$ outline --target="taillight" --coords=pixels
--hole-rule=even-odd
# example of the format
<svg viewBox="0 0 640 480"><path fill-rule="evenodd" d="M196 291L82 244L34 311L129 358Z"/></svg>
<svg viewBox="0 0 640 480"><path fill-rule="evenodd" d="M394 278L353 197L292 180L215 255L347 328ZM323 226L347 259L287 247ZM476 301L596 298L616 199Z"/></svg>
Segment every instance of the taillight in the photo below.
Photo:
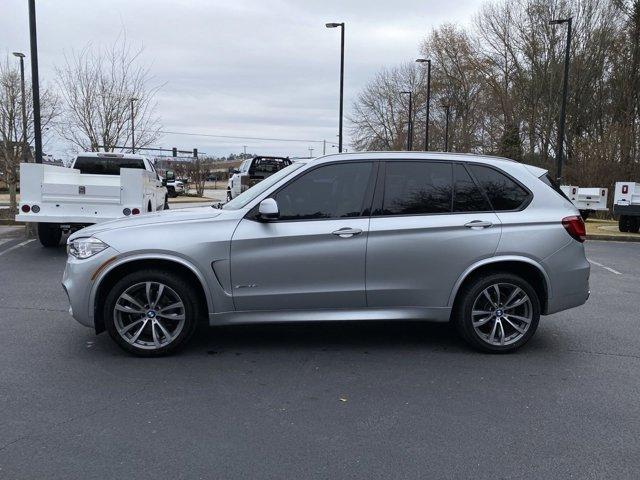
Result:
<svg viewBox="0 0 640 480"><path fill-rule="evenodd" d="M33 205L32 209L31 209L33 213L39 213L40 211L40 207L37 205Z"/></svg>
<svg viewBox="0 0 640 480"><path fill-rule="evenodd" d="M570 236L576 240L580 242L584 242L586 238L586 231L585 224L581 216L570 216L562 219L562 224Z"/></svg>
<svg viewBox="0 0 640 480"><path fill-rule="evenodd" d="M628 185L623 185L622 188L622 194L627 194L628 192Z"/></svg>
<svg viewBox="0 0 640 480"><path fill-rule="evenodd" d="M25 204L26 205L22 205L21 210L25 213L29 213L31 209L30 206Z"/></svg>
<svg viewBox="0 0 640 480"><path fill-rule="evenodd" d="M131 212L134 215L138 215L140 212L141 211L137 208L133 208Z"/></svg>

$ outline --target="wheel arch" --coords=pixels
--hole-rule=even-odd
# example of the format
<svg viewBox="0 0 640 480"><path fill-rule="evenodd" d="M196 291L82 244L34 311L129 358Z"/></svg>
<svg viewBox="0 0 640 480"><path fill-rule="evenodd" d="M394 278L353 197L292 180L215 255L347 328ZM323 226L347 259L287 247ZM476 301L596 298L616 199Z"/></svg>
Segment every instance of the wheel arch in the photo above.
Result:
<svg viewBox="0 0 640 480"><path fill-rule="evenodd" d="M532 259L526 257L512 256L504 256L502 257L494 257L478 262L470 267L461 274L454 286L449 298L448 306L453 307L457 299L458 293L463 285L475 276L499 271L503 271L516 274L521 276L530 283L538 295L541 305L541 310L543 314L547 311L549 300L551 296L551 286L549 278L543 267Z"/></svg>
<svg viewBox="0 0 640 480"><path fill-rule="evenodd" d="M101 308L110 286L114 285L119 279L131 272L145 268L161 269L179 275L193 286L197 293L200 302L201 314L208 319L209 312L213 311L212 303L206 281L196 267L186 260L166 255L149 254L135 257L128 257L115 262L98 275L91 292L89 303L89 312L92 317L96 333L102 333L105 329Z"/></svg>

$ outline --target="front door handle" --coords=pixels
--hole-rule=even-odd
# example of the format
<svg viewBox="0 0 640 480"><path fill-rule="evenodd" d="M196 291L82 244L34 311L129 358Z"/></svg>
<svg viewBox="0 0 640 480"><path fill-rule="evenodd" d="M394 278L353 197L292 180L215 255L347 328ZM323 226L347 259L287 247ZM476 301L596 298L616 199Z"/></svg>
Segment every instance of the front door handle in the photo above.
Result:
<svg viewBox="0 0 640 480"><path fill-rule="evenodd" d="M338 230L332 232L332 234L338 236L342 238L349 238L362 233L362 231L363 230L354 228L345 227Z"/></svg>
<svg viewBox="0 0 640 480"><path fill-rule="evenodd" d="M473 221L466 223L464 226L468 228L475 229L481 229L493 226L493 223L488 221L477 220L473 220Z"/></svg>

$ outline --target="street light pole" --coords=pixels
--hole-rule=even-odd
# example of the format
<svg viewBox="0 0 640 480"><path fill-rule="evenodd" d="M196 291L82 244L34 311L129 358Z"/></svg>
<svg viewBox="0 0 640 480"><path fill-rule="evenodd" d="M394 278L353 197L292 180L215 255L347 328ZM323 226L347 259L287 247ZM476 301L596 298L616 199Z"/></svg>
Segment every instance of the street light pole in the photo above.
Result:
<svg viewBox="0 0 640 480"><path fill-rule="evenodd" d="M24 59L25 55L20 52L13 52L13 55L19 58L20 65L21 85L21 93L22 99L21 103L22 117L22 141L23 145L22 150L22 158L23 162L27 162L28 158L27 126L26 105L25 81L24 68Z"/></svg>
<svg viewBox="0 0 640 480"><path fill-rule="evenodd" d="M135 153L135 140L134 109L134 102L138 100L137 98L133 97L130 99L131 111L131 133L132 149L132 153Z"/></svg>
<svg viewBox="0 0 640 480"><path fill-rule="evenodd" d="M427 63L427 89L426 108L425 131L425 151L429 151L429 131L430 109L430 99L431 77L431 59L423 59L421 58L416 60L416 62L421 63Z"/></svg>
<svg viewBox="0 0 640 480"><path fill-rule="evenodd" d="M412 109L412 91L402 91L401 94L408 94L409 98L408 119L407 147L407 150L410 151L412 150L413 136L413 132Z"/></svg>
<svg viewBox="0 0 640 480"><path fill-rule="evenodd" d="M39 82L37 48L36 13L35 0L28 0L29 19L31 62L31 77L32 85L33 107L34 144L35 148L35 162L42 164L42 141L41 120L40 109Z"/></svg>
<svg viewBox="0 0 640 480"><path fill-rule="evenodd" d="M447 152L449 151L449 138L448 133L449 127L450 109L450 105L442 105L445 110L445 146L444 151Z"/></svg>
<svg viewBox="0 0 640 480"><path fill-rule="evenodd" d="M328 28L334 28L341 27L341 49L340 72L340 88L339 111L339 142L338 149L340 154L343 149L343 103L344 81L344 58L345 36L345 23L327 23L326 26Z"/></svg>
<svg viewBox="0 0 640 480"><path fill-rule="evenodd" d="M564 151L565 123L566 123L566 107L568 92L568 79L569 73L570 51L572 28L572 17L564 19L553 20L549 22L550 25L567 24L567 33L564 68L563 89L560 114L558 132L558 137L556 154L557 168L557 182L560 183L562 179L562 174Z"/></svg>

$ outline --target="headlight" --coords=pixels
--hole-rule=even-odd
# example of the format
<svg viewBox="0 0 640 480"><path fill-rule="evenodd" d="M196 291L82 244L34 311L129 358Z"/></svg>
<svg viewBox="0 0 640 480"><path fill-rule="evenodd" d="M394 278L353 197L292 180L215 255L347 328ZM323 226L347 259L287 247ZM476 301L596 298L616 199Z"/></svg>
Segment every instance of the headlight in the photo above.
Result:
<svg viewBox="0 0 640 480"><path fill-rule="evenodd" d="M69 243L67 250L69 254L79 259L86 259L108 248L108 245L93 237L87 238L78 238Z"/></svg>

